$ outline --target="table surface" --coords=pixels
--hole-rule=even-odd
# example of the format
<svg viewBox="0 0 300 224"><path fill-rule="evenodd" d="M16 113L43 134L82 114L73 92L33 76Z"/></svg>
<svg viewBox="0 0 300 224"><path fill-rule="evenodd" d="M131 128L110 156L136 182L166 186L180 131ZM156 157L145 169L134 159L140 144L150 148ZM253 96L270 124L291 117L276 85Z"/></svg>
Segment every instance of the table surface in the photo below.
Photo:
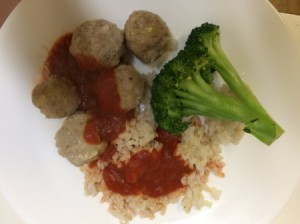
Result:
<svg viewBox="0 0 300 224"><path fill-rule="evenodd" d="M300 15L300 1L298 0L269 0L277 9L280 12L292 14L295 14Z"/></svg>
<svg viewBox="0 0 300 224"><path fill-rule="evenodd" d="M272 223L275 224L295 224L300 223L300 215L299 211L300 205L300 181L290 198L288 202L275 219ZM4 197L0 191L0 223L15 224L24 224L24 222L19 218L15 212L11 207L6 201ZM283 13L280 14L293 38L296 44L298 44L300 51L300 15L296 15ZM9 13L9 12L19 0L0 0L0 8L2 8L0 15L0 27Z"/></svg>

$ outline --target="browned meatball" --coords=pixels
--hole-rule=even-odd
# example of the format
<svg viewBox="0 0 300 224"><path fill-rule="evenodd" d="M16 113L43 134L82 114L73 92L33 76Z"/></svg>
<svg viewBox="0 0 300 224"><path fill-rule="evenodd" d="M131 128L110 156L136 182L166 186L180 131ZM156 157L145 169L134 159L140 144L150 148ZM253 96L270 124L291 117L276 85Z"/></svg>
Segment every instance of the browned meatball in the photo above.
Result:
<svg viewBox="0 0 300 224"><path fill-rule="evenodd" d="M35 87L32 92L32 101L35 106L40 109L40 111L44 114L49 118L62 118L67 116L73 113L77 108L80 102L80 101L75 85L67 79L63 77L55 76L50 76L50 77Z"/></svg>
<svg viewBox="0 0 300 224"><path fill-rule="evenodd" d="M102 19L98 20L87 21L83 23L74 31L72 39L70 48L70 52L76 59L79 64L84 68L90 70L96 70L116 66L119 62L120 58L123 54L125 52L124 37L123 31L121 30L114 24Z"/></svg>
<svg viewBox="0 0 300 224"><path fill-rule="evenodd" d="M169 50L168 48L172 39L168 28L166 24L158 15L151 12L141 10L139 11L135 11L131 14L126 22L124 29L126 45L133 53L138 58L145 63L152 63Z"/></svg>
<svg viewBox="0 0 300 224"><path fill-rule="evenodd" d="M136 107L140 102L143 96L144 86L144 81L143 79L137 70L131 66L127 65L119 65L115 70L116 80L117 84L118 92L120 96L121 104L121 109L128 111Z"/></svg>
<svg viewBox="0 0 300 224"><path fill-rule="evenodd" d="M55 138L56 140L56 145L58 149L60 155L66 158L73 164L77 166L81 166L90 162L96 159L98 155L104 152L108 144L107 142L101 140L99 144L91 144L86 142L84 138L84 132L86 124L89 118L87 114L83 113L75 113L66 119L61 127L56 134Z"/></svg>

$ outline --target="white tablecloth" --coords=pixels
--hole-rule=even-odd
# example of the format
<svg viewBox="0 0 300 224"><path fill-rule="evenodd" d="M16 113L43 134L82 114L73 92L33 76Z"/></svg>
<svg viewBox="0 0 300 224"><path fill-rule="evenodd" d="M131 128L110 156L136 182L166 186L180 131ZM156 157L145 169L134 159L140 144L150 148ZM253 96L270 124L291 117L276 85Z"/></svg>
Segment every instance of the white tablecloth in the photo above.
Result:
<svg viewBox="0 0 300 224"><path fill-rule="evenodd" d="M273 222L273 224L300 224L300 181L294 192L287 203L278 215ZM0 191L0 224L25 224L16 214L10 205L6 201ZM287 14L280 14L286 23L288 29L293 37L295 41L299 46L300 51L300 16L293 15Z"/></svg>

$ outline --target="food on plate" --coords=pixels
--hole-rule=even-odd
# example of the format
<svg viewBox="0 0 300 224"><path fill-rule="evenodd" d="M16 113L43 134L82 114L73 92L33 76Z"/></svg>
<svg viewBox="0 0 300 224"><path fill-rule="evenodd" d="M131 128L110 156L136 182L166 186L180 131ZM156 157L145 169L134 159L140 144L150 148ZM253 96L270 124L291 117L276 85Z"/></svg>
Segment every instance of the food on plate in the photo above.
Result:
<svg viewBox="0 0 300 224"><path fill-rule="evenodd" d="M127 65L121 65L116 68L115 69L116 81L118 92L120 96L120 106L122 110L128 111L135 108L140 103L143 96L144 90L144 81L142 77L139 73L133 66Z"/></svg>
<svg viewBox="0 0 300 224"><path fill-rule="evenodd" d="M52 75L49 79L45 80L37 85L32 92L32 101L35 106L40 109L41 112L49 118L62 118L74 113L78 106L80 102L79 96L78 96L76 87L72 82L65 78L54 75Z"/></svg>
<svg viewBox="0 0 300 224"><path fill-rule="evenodd" d="M184 117L195 115L202 115L224 120L232 120L241 122L245 124L244 131L253 135L265 144L270 145L283 134L283 130L269 115L246 84L241 79L239 75L223 51L220 43L219 26L212 24L206 23L201 26L193 29L190 34L185 45L184 49L179 52L177 56L167 63L153 81L151 106L152 106L155 119L159 126L174 134L180 134L189 126L189 122L183 120ZM215 89L210 85L213 80L213 76L212 71L216 70L236 96L226 96Z"/></svg>
<svg viewBox="0 0 300 224"><path fill-rule="evenodd" d="M125 39L127 47L133 52L135 56L145 63L152 63L160 58L164 54L172 49L173 44L174 40L173 40L168 27L161 17L154 13L147 11L142 10L138 10L133 12L129 17L125 24L124 31L125 35Z"/></svg>
<svg viewBox="0 0 300 224"><path fill-rule="evenodd" d="M93 20L84 22L74 31L71 44L70 49L71 54L75 57L78 63L84 68L90 70L95 70L109 68L115 66L119 63L121 57L125 52L123 31L114 24L108 21L101 19L97 20Z"/></svg>
<svg viewBox="0 0 300 224"><path fill-rule="evenodd" d="M66 119L61 127L56 134L55 138L56 140L56 145L58 149L59 154L64 157L68 159L70 162L76 166L81 166L90 162L97 159L98 155L104 152L108 144L106 141L102 141L98 136L97 143L95 140L92 144L86 141L83 134L86 128L89 118L88 114L81 112L77 112Z"/></svg>
<svg viewBox="0 0 300 224"><path fill-rule="evenodd" d="M219 27L212 24L206 24L192 31L185 46L174 59L167 63L156 77L154 73L142 74L131 64L123 64L120 58L126 47L133 51L138 58L146 63L152 63L168 50L168 43L172 38L165 22L156 14L145 11L134 11L126 22L124 33L112 23L105 20L86 21L72 33L65 34L56 41L51 49L44 65L44 83L56 81L61 83L50 88L60 88L61 84L69 87L53 91L55 98L62 100L62 104L46 110L65 110L66 105L72 104L72 109L68 109L67 117L56 134L55 139L59 154L81 169L85 176L85 189L87 194L94 196L101 192L102 197L101 201L108 203L110 212L123 223L127 223L137 216L153 219L157 212L164 214L169 203L180 203L184 211L189 213L192 208L200 209L204 206L211 206L207 193L214 199L218 199L220 192L208 184L209 175L213 174L219 177L224 177L222 170L224 164L221 152L221 144L238 144L245 130L252 133L261 140L268 144L281 134L279 126L272 120L247 87L240 80L232 66L223 54L219 45ZM221 74L227 83L220 87L212 85L215 70ZM32 96L35 103L37 97L34 89ZM279 129L274 137L274 127ZM250 99L245 102L244 93ZM126 45L122 42L125 34ZM214 48L207 44L214 43Z"/></svg>
<svg viewBox="0 0 300 224"><path fill-rule="evenodd" d="M192 208L199 209L212 206L212 201L219 199L220 191L208 185L209 176L213 174L220 178L224 177L222 170L224 164L220 144L238 143L243 136L243 125L238 122L211 120L204 121L195 116L190 118L192 125L182 135L176 136L158 128L154 120L150 104L149 85L146 94L142 102L145 109L138 112L126 125L126 129L112 143L110 147L93 162L81 168L85 175L85 190L88 195L96 196L100 191L102 196L101 201L109 204L109 211L123 223L127 223L137 216L153 219L157 213L164 214L169 204L178 203L187 214Z"/></svg>

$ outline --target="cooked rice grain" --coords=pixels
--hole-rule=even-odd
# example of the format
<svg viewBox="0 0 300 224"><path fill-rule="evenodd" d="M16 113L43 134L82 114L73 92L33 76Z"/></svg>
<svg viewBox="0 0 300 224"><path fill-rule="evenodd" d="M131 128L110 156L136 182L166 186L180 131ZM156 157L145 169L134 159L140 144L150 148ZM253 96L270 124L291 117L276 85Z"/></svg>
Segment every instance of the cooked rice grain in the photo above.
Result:
<svg viewBox="0 0 300 224"><path fill-rule="evenodd" d="M111 192L106 186L102 178L102 171L107 164L99 161L95 167L85 166L81 168L85 175L85 189L87 194L93 196L102 191L102 197L101 201L109 204L109 211L123 223L127 223L137 216L145 218L153 219L158 212L164 215L168 204L180 202L185 212L189 213L192 208L200 209L204 206L211 206L212 202L208 199L218 200L221 191L207 185L209 175L212 173L220 177L224 176L222 169L224 165L220 144L227 144L232 143L237 144L243 135L243 125L237 122L225 121L220 121L212 119L201 119L197 117L191 117L192 125L183 133L181 142L178 145L176 153L182 157L193 171L188 175L183 177L181 181L184 187L167 195L157 198L153 198L141 195L135 195L125 196ZM160 150L162 145L154 139L157 137L156 126L150 105L150 95L148 89L142 104L139 108L138 112L135 118L126 124L126 130L113 142L117 147L117 151L114 155L112 160L117 166L129 160L132 155L142 150ZM208 193L211 197L207 198Z"/></svg>

